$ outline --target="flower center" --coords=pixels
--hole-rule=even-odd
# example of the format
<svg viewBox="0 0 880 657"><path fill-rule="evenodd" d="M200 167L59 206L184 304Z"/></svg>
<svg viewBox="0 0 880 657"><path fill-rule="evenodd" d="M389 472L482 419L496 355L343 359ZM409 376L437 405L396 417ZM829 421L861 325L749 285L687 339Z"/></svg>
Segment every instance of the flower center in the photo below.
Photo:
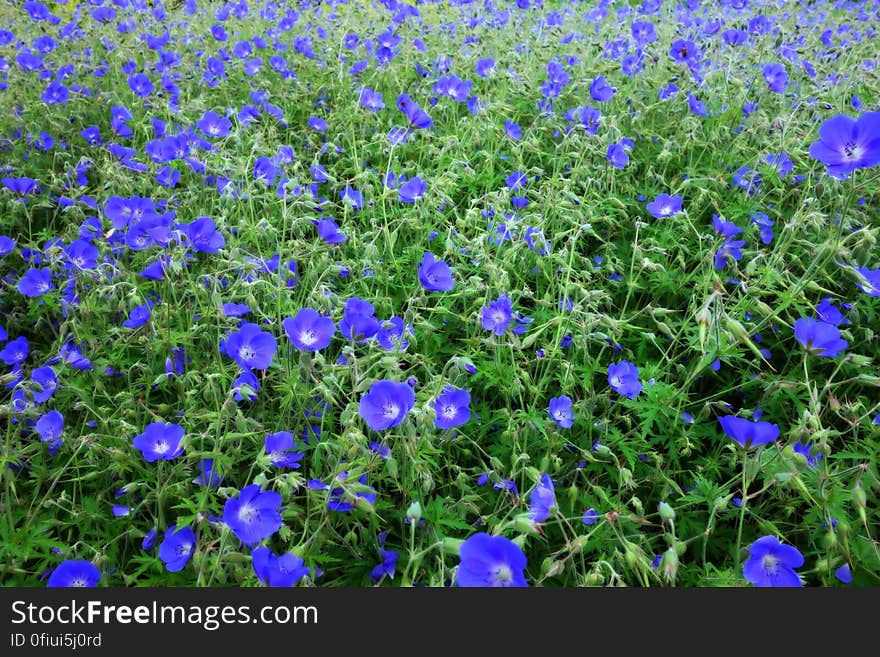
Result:
<svg viewBox="0 0 880 657"><path fill-rule="evenodd" d="M154 451L158 453L163 454L167 452L169 448L169 445L167 441L163 439L159 439L155 444Z"/></svg>
<svg viewBox="0 0 880 657"><path fill-rule="evenodd" d="M779 567L779 559L772 555L765 555L762 560L762 566L768 575L773 576L777 574Z"/></svg>
<svg viewBox="0 0 880 657"><path fill-rule="evenodd" d="M513 580L513 573L510 567L505 564L501 564L496 567L493 573L492 580L498 586L507 586L511 584Z"/></svg>
<svg viewBox="0 0 880 657"><path fill-rule="evenodd" d="M660 213L663 215L668 215L672 213L672 207L668 205L667 205L660 207Z"/></svg>
<svg viewBox="0 0 880 657"><path fill-rule="evenodd" d="M385 418L392 419L397 417L399 413L399 406L392 404L386 404L383 408L383 415Z"/></svg>
<svg viewBox="0 0 880 657"><path fill-rule="evenodd" d="M258 510L253 507L249 504L245 504L239 509L238 516L243 523L250 524L257 518L259 514Z"/></svg>
<svg viewBox="0 0 880 657"><path fill-rule="evenodd" d="M445 405L442 410L442 414L445 418L450 419L454 418L456 416L457 410L455 406L451 405Z"/></svg>
<svg viewBox="0 0 880 657"><path fill-rule="evenodd" d="M305 330L301 332L300 337L301 342L307 345L311 345L316 342L317 338L313 330Z"/></svg>
<svg viewBox="0 0 880 657"><path fill-rule="evenodd" d="M249 346L242 346L239 351L239 357L244 361L249 361L255 358L256 354L254 350Z"/></svg>
<svg viewBox="0 0 880 657"><path fill-rule="evenodd" d="M863 146L848 141L842 148L845 159L852 161L857 161L861 159L864 151Z"/></svg>
<svg viewBox="0 0 880 657"><path fill-rule="evenodd" d="M87 580L81 577L77 577L70 581L69 586L72 587L88 587L88 583Z"/></svg>
<svg viewBox="0 0 880 657"><path fill-rule="evenodd" d="M505 315L502 311L498 311L492 314L492 320L496 325L500 325L504 323L505 319Z"/></svg>
<svg viewBox="0 0 880 657"><path fill-rule="evenodd" d="M175 554L180 557L188 555L192 546L188 543L183 543L178 545L175 550Z"/></svg>

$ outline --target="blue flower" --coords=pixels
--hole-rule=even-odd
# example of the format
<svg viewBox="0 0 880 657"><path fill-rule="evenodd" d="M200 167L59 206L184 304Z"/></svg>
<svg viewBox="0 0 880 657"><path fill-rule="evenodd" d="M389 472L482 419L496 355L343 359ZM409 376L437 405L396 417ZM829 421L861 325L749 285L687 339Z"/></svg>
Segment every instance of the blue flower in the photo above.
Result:
<svg viewBox="0 0 880 657"><path fill-rule="evenodd" d="M153 422L147 426L144 432L136 436L133 441L133 446L141 451L146 461L151 463L160 459L169 460L177 457L183 452L183 448L180 444L184 436L184 430L180 425L160 422Z"/></svg>
<svg viewBox="0 0 880 657"><path fill-rule="evenodd" d="M424 181L416 175L401 185L398 190L398 197L401 202L413 203L425 194L427 187Z"/></svg>
<svg viewBox="0 0 880 657"><path fill-rule="evenodd" d="M744 418L729 415L717 418L725 434L746 448L769 443L774 441L778 438L780 430L777 424L764 421L754 422Z"/></svg>
<svg viewBox="0 0 880 657"><path fill-rule="evenodd" d="M572 427L574 418L572 410L572 400L567 396L553 397L549 403L548 412L556 424L561 428L567 429Z"/></svg>
<svg viewBox="0 0 880 657"><path fill-rule="evenodd" d="M550 475L544 472L538 484L532 491L529 499L530 505L530 516L531 520L537 523L542 522L548 518L551 514L552 509L556 506L555 490Z"/></svg>
<svg viewBox="0 0 880 657"><path fill-rule="evenodd" d="M681 196L677 195L658 194L653 201L646 205L646 209L656 218L664 218L674 215L682 210L683 200Z"/></svg>
<svg viewBox="0 0 880 657"><path fill-rule="evenodd" d="M26 337L20 336L6 344L0 352L0 359L7 365L15 367L27 359L29 352L29 342Z"/></svg>
<svg viewBox="0 0 880 657"><path fill-rule="evenodd" d="M310 569L304 566L302 559L293 554L287 553L278 557L267 547L259 547L251 551L253 569L257 576L263 584L272 587L292 587L304 577L309 574Z"/></svg>
<svg viewBox="0 0 880 657"><path fill-rule="evenodd" d="M835 570L834 574L837 579L841 582L845 584L850 584L853 580L850 564L844 564Z"/></svg>
<svg viewBox="0 0 880 657"><path fill-rule="evenodd" d="M460 562L456 574L456 582L458 587L527 587L524 572L527 563L527 559L521 548L512 541L502 536L491 536L486 533L479 533L471 536L461 544L459 552Z"/></svg>
<svg viewBox="0 0 880 657"><path fill-rule="evenodd" d="M335 331L335 324L331 318L322 316L315 310L311 308L302 308L295 317L287 318L282 321L282 327L293 345L298 349L305 351L316 351L326 348L330 343Z"/></svg>
<svg viewBox="0 0 880 657"><path fill-rule="evenodd" d="M482 327L487 330L493 331L498 336L503 335L506 331L512 317L512 303L510 298L506 295L501 295L487 306L482 308Z"/></svg>
<svg viewBox="0 0 880 657"><path fill-rule="evenodd" d="M428 291L451 291L455 285L452 275L451 269L445 261L437 260L433 253L426 251L418 270L418 276L420 284Z"/></svg>
<svg viewBox="0 0 880 657"><path fill-rule="evenodd" d="M224 506L223 521L244 544L251 547L257 544L260 540L271 536L281 528L282 520L279 510L282 500L281 495L273 491L260 492L260 486L253 484L242 488L237 498L228 498Z"/></svg>
<svg viewBox="0 0 880 657"><path fill-rule="evenodd" d="M64 423L64 417L58 410L52 410L38 418L35 425L35 429L43 442L52 442L59 438L63 431Z"/></svg>
<svg viewBox="0 0 880 657"><path fill-rule="evenodd" d="M437 398L434 404L435 416L435 427L442 430L447 430L467 423L471 415L469 405L471 398L470 393L464 389L458 389L452 386L445 386L442 392Z"/></svg>
<svg viewBox="0 0 880 657"><path fill-rule="evenodd" d="M344 338L356 341L363 342L372 337L380 330L381 326L378 320L374 315L374 309L371 303L357 297L351 297L346 301L343 312L343 317L339 324L339 329Z"/></svg>
<svg viewBox="0 0 880 657"><path fill-rule="evenodd" d="M387 576L389 579L393 579L395 574L396 566L399 556L399 551L380 549L380 554L383 561L373 568L370 575L372 580L377 581L383 576Z"/></svg>
<svg viewBox="0 0 880 657"><path fill-rule="evenodd" d="M223 478L219 473L219 470L215 463L215 459L211 458L206 458L201 460L198 466L198 476L193 479L193 483L210 488L214 488L222 482Z"/></svg>
<svg viewBox="0 0 880 657"><path fill-rule="evenodd" d="M18 281L17 288L20 294L29 297L38 297L43 295L50 291L53 287L50 271L31 267Z"/></svg>
<svg viewBox="0 0 880 657"><path fill-rule="evenodd" d="M639 379L639 372L637 367L633 364L623 359L620 363L608 365L608 384L618 393L630 399L634 398L642 391L642 385Z"/></svg>
<svg viewBox="0 0 880 657"><path fill-rule="evenodd" d="M801 587L802 583L795 569L801 567L804 562L803 556L795 547L782 544L775 536L767 535L756 540L749 548L749 557L745 562L742 570L744 578L757 587Z"/></svg>
<svg viewBox="0 0 880 657"><path fill-rule="evenodd" d="M836 357L848 346L848 342L840 337L840 330L832 324L817 320L813 318L800 318L795 321L794 328L794 334L796 338L805 348L810 353L823 357Z"/></svg>
<svg viewBox="0 0 880 657"><path fill-rule="evenodd" d="M96 587L101 577L101 572L95 565L88 561L82 560L66 560L54 569L47 582L47 587Z"/></svg>
<svg viewBox="0 0 880 657"><path fill-rule="evenodd" d="M130 312L127 320L123 321L122 326L131 329L135 329L147 323L151 317L151 310L152 302L147 303L149 304L140 305L133 308Z"/></svg>
<svg viewBox="0 0 880 657"><path fill-rule="evenodd" d="M244 323L238 330L230 334L221 344L221 350L232 359L243 369L253 369L264 370L270 366L277 348L276 340L271 333L263 331L259 325L252 323Z"/></svg>
<svg viewBox="0 0 880 657"><path fill-rule="evenodd" d="M266 435L264 443L265 452L269 456L273 466L277 468L300 468L300 462L305 455L301 452L295 450L297 446L294 440L292 433L286 431L282 431Z"/></svg>
<svg viewBox="0 0 880 657"><path fill-rule="evenodd" d="M196 539L193 530L187 526L177 529L177 525L172 525L167 530L163 540L159 547L159 557L165 564L167 572L177 572L183 569L190 559L195 549Z"/></svg>
<svg viewBox="0 0 880 657"><path fill-rule="evenodd" d="M582 520L583 524L588 525L592 525L596 523L600 518L600 514L593 508L589 508L583 513Z"/></svg>
<svg viewBox="0 0 880 657"><path fill-rule="evenodd" d="M373 431L382 431L399 425L415 404L415 393L409 385L388 380L381 380L373 383L368 392L363 395L359 403L359 415Z"/></svg>

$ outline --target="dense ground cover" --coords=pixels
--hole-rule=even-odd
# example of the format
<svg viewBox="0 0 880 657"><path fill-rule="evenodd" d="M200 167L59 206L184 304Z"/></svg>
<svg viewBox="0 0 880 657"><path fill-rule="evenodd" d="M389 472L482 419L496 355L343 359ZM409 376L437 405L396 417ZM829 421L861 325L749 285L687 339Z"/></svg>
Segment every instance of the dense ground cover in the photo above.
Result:
<svg viewBox="0 0 880 657"><path fill-rule="evenodd" d="M6 585L487 585L880 585L878 450L880 446L878 183L880 151L877 2L511 2L173 3L98 0L78 5L7 2L0 7L0 331L2 446L0 457L0 572Z"/></svg>

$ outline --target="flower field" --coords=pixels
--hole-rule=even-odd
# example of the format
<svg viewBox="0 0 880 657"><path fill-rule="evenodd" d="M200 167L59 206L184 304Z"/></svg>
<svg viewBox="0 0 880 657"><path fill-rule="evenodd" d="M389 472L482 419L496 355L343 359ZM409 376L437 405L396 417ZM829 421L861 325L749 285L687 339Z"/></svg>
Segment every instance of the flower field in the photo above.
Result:
<svg viewBox="0 0 880 657"><path fill-rule="evenodd" d="M394 586L679 586L880 586L880 55L880 3L730 0L345 2L93 0L71 4L32 1L0 3L0 572L5 586Z"/></svg>

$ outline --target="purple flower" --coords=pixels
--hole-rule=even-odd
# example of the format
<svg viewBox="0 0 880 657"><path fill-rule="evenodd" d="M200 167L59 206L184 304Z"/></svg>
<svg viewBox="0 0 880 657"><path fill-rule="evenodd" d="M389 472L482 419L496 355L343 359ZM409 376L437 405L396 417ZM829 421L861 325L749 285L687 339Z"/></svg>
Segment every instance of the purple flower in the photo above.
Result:
<svg viewBox="0 0 880 657"><path fill-rule="evenodd" d="M754 422L744 418L729 415L717 418L725 434L746 448L753 446L766 444L774 441L778 438L780 431L778 425L765 421Z"/></svg>
<svg viewBox="0 0 880 657"><path fill-rule="evenodd" d="M216 113L215 111L209 110L203 114L202 118L197 121L196 125L200 131L210 138L221 138L226 137L229 133L232 125L229 119Z"/></svg>
<svg viewBox="0 0 880 657"><path fill-rule="evenodd" d="M27 359L29 352L29 342L26 337L22 336L8 342L0 352L0 359L7 365L15 367Z"/></svg>
<svg viewBox="0 0 880 657"><path fill-rule="evenodd" d="M273 466L277 468L290 468L297 469L301 466L300 462L305 455L301 452L295 450L297 446L294 440L292 433L286 431L282 431L266 435L264 443L265 453L269 456Z"/></svg>
<svg viewBox="0 0 880 657"><path fill-rule="evenodd" d="M681 211L683 203L683 198L678 195L658 194L653 201L646 205L646 209L656 218L663 218L671 216Z"/></svg>
<svg viewBox="0 0 880 657"><path fill-rule="evenodd" d="M620 143L616 143L609 145L606 156L607 160L614 166L619 169L624 169L629 162L630 158L628 153L624 146Z"/></svg>
<svg viewBox="0 0 880 657"><path fill-rule="evenodd" d="M676 62L689 64L694 60L699 59L699 49L692 40L679 39L672 43L669 54Z"/></svg>
<svg viewBox="0 0 880 657"><path fill-rule="evenodd" d="M714 230L721 236L727 238L732 237L743 232L743 229L731 222L725 220L717 214L712 215L713 226Z"/></svg>
<svg viewBox="0 0 880 657"><path fill-rule="evenodd" d="M460 562L456 574L456 584L460 587L527 587L524 572L527 562L526 557L521 548L512 541L502 536L491 536L486 533L479 533L471 536L461 544L459 552Z"/></svg>
<svg viewBox="0 0 880 657"><path fill-rule="evenodd" d="M177 525L172 525L167 530L163 540L159 547L159 557L165 564L167 572L177 572L183 569L190 559L194 551L196 542L194 531L188 526L177 529Z"/></svg>
<svg viewBox="0 0 880 657"><path fill-rule="evenodd" d="M769 535L757 539L749 548L749 557L743 565L743 577L757 587L801 587L802 583L795 569L801 567L804 562L803 556L795 547L782 544L775 536Z"/></svg>
<svg viewBox="0 0 880 657"><path fill-rule="evenodd" d="M169 460L177 457L183 452L183 448L180 444L184 436L184 429L177 424L158 422L153 422L147 426L143 433L137 435L133 440L133 447L141 451L146 461L151 463L160 459Z"/></svg>
<svg viewBox="0 0 880 657"><path fill-rule="evenodd" d="M501 295L496 300L489 303L489 305L482 308L482 327L486 330L492 331L499 336L505 333L512 317L512 303L510 298L506 295Z"/></svg>
<svg viewBox="0 0 880 657"><path fill-rule="evenodd" d="M213 458L206 458L201 460L198 466L199 475L191 481L198 485L205 486L209 488L213 488L217 486L222 482L223 478L219 473L219 470Z"/></svg>
<svg viewBox="0 0 880 657"><path fill-rule="evenodd" d="M426 191L426 185L424 181L417 176L416 176L408 180L398 188L398 193L400 202L413 203L424 195Z"/></svg>
<svg viewBox="0 0 880 657"><path fill-rule="evenodd" d="M279 510L282 500L281 495L273 491L260 492L260 486L253 484L241 489L238 498L228 498L224 506L223 521L243 543L249 547L256 545L260 540L271 536L282 527L282 519Z"/></svg>
<svg viewBox="0 0 880 657"><path fill-rule="evenodd" d="M399 556L399 551L380 549L380 554L383 561L373 568L370 575L372 580L377 581L384 575L393 580L396 570L396 566Z"/></svg>
<svg viewBox="0 0 880 657"><path fill-rule="evenodd" d="M777 93L784 94L788 80L788 75L784 66L778 63L774 63L764 67L762 73L764 79L767 84L770 91Z"/></svg>
<svg viewBox="0 0 880 657"><path fill-rule="evenodd" d="M287 553L281 556L277 556L267 547L259 547L251 551L252 563L254 572L263 584L272 587L292 587L304 577L309 574L309 568L304 566L302 559L291 553Z"/></svg>
<svg viewBox="0 0 880 657"><path fill-rule="evenodd" d="M859 168L873 167L880 163L880 112L868 112L856 120L846 115L838 115L825 121L819 128L819 140L812 143L809 149L810 156L826 165L829 175L840 178Z"/></svg>
<svg viewBox="0 0 880 657"><path fill-rule="evenodd" d="M128 77L128 84L130 88L137 96L142 97L150 95L154 90L154 86L149 77L141 72Z"/></svg>
<svg viewBox="0 0 880 657"><path fill-rule="evenodd" d="M213 220L205 215L197 218L192 222L185 225L184 231L193 250L197 252L201 252L213 254L216 253L225 246L225 239L223 235L217 231L216 226Z"/></svg>
<svg viewBox="0 0 880 657"><path fill-rule="evenodd" d="M380 330L375 335L377 341L383 349L405 351L409 345L409 341L405 334L414 335L414 333L411 325L406 324L402 317L394 316L389 319L382 322Z"/></svg>
<svg viewBox="0 0 880 657"><path fill-rule="evenodd" d="M344 338L355 341L363 342L372 337L380 330L381 326L378 320L374 315L374 309L371 303L357 297L351 297L346 301L343 312L343 317L339 324L339 329Z"/></svg>
<svg viewBox="0 0 880 657"><path fill-rule="evenodd" d="M312 129L321 132L325 131L329 128L326 122L322 117L311 116L308 120L307 123Z"/></svg>
<svg viewBox="0 0 880 657"><path fill-rule="evenodd" d="M642 391L642 385L639 379L639 372L637 367L633 364L624 360L617 364L611 363L608 368L608 383L616 392L630 399L634 398Z"/></svg>
<svg viewBox="0 0 880 657"><path fill-rule="evenodd" d="M38 297L43 295L50 291L53 287L51 279L51 275L48 270L31 268L18 281L17 288L20 294L29 297Z"/></svg>
<svg viewBox="0 0 880 657"><path fill-rule="evenodd" d="M362 106L374 112L383 109L385 106L383 99L382 94L369 88L363 88L360 97L360 102Z"/></svg>
<svg viewBox="0 0 880 657"><path fill-rule="evenodd" d="M395 427L401 423L415 404L415 393L409 385L388 380L381 380L373 383L368 392L363 395L359 403L359 415L373 431L380 431Z"/></svg>
<svg viewBox="0 0 880 657"><path fill-rule="evenodd" d="M95 565L88 561L84 560L66 560L54 569L47 582L47 587L96 587L101 577L101 572Z"/></svg>
<svg viewBox="0 0 880 657"><path fill-rule="evenodd" d="M319 237L328 244L337 244L346 242L348 238L346 234L340 231L337 223L331 218L325 218L316 221L316 225Z"/></svg>
<svg viewBox="0 0 880 657"><path fill-rule="evenodd" d="M277 348L276 340L271 333L263 331L258 324L251 323L244 323L240 328L229 335L221 344L222 351L244 369L251 369L264 370L270 366Z"/></svg>
<svg viewBox="0 0 880 657"><path fill-rule="evenodd" d="M135 329L147 323L151 317L151 307L152 303L151 302L147 304L136 306L130 311L129 318L122 322L122 326L131 329Z"/></svg>
<svg viewBox="0 0 880 657"><path fill-rule="evenodd" d="M332 318L322 316L315 310L311 308L302 308L295 317L287 318L282 321L282 326L289 339L296 348L305 351L316 351L326 348L330 343L335 331L335 324Z"/></svg>
<svg viewBox="0 0 880 657"><path fill-rule="evenodd" d="M583 524L588 525L592 525L596 523L600 517L600 514L593 508L589 508L583 513L582 520Z"/></svg>
<svg viewBox="0 0 880 657"><path fill-rule="evenodd" d="M567 396L553 397L549 403L548 412L556 424L561 428L567 429L572 427L574 418L572 410L572 400Z"/></svg>
<svg viewBox="0 0 880 657"><path fill-rule="evenodd" d="M529 516L533 522L539 523L547 519L551 514L552 509L556 506L556 500L554 486L549 474L544 473L541 478L538 484L532 491L529 499L530 505L530 509Z"/></svg>
<svg viewBox="0 0 880 657"><path fill-rule="evenodd" d="M856 283L857 287L870 296L876 297L880 297L880 268L874 269L869 269L866 267L859 267L854 270L861 276L861 280Z"/></svg>
<svg viewBox="0 0 880 657"><path fill-rule="evenodd" d="M850 584L853 580L850 564L844 564L834 571L834 575L841 583L846 584Z"/></svg>
<svg viewBox="0 0 880 657"><path fill-rule="evenodd" d="M844 317L840 309L833 304L830 297L822 298L816 309L817 318L821 321L836 326L849 324L850 320Z"/></svg>
<svg viewBox="0 0 880 657"><path fill-rule="evenodd" d="M42 442L52 442L59 438L63 431L64 423L64 417L58 410L52 410L41 416L36 422L34 428L40 436Z"/></svg>
<svg viewBox="0 0 880 657"><path fill-rule="evenodd" d="M773 227L775 222L769 218L768 214L761 212L757 212L752 215L751 221L760 228L759 232L762 243L766 245L771 243L774 236Z"/></svg>
<svg viewBox="0 0 880 657"><path fill-rule="evenodd" d="M458 389L452 386L445 386L434 403L435 417L435 427L442 430L446 430L465 424L470 418L469 404L471 400L470 393L465 389Z"/></svg>
<svg viewBox="0 0 880 657"><path fill-rule="evenodd" d="M429 291L451 291L455 285L452 275L451 269L445 261L437 260L433 253L426 252L419 267L418 274L419 281L424 288Z"/></svg>
<svg viewBox="0 0 880 657"><path fill-rule="evenodd" d="M590 88L590 94L592 99L597 102L606 102L612 98L616 92L616 88L609 85L606 81L604 76L600 75L595 78L591 83Z"/></svg>
<svg viewBox="0 0 880 657"><path fill-rule="evenodd" d="M742 259L743 255L741 248L746 245L744 240L736 240L729 236L722 244L716 252L714 258L714 265L717 270L723 270L727 265L730 259L738 262Z"/></svg>
<svg viewBox="0 0 880 657"><path fill-rule="evenodd" d="M840 331L835 325L812 318L800 318L795 321L794 328L794 334L796 338L807 351L816 355L824 357L835 357L848 346L848 342L840 337Z"/></svg>

